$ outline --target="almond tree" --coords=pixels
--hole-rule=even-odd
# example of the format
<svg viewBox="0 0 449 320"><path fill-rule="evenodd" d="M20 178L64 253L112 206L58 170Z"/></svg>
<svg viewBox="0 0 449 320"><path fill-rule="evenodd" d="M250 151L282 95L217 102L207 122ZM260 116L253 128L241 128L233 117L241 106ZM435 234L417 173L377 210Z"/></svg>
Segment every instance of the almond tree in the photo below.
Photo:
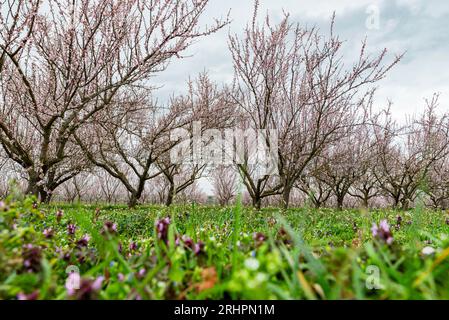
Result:
<svg viewBox="0 0 449 320"><path fill-rule="evenodd" d="M175 144L169 141L169 134L171 130L186 124L185 120L179 117L180 113L187 113L186 109L173 108L167 112L163 111L160 107L141 97L133 101L130 97L126 97L124 101L115 105L114 114L99 113L99 117L90 123L90 126L85 126L85 130L79 130L75 135L76 141L89 161L109 174L123 184L129 194L129 206L135 206L143 194L147 181L158 176L161 172L155 166L157 160L171 149ZM134 107L128 105L133 103Z"/></svg>
<svg viewBox="0 0 449 320"><path fill-rule="evenodd" d="M148 91L136 90L116 98L114 112L103 111L93 118L89 126L85 126L88 130L75 135L77 142L90 162L104 170L120 181L129 193L129 206L135 206L144 193L146 182L162 174L175 187L174 175L178 174L181 168L171 162L170 151L182 141L171 140L171 133L177 129L185 128L188 132L192 131L194 121L205 123L209 126L216 127L221 120L223 114L228 112L224 92L203 73L197 79L188 81L188 93L171 98L167 107L163 107L150 100ZM198 173L203 171L204 165L200 165L197 169L192 171L192 175L196 180ZM183 190L192 183L186 182L181 184ZM171 203L172 192L166 201Z"/></svg>
<svg viewBox="0 0 449 320"><path fill-rule="evenodd" d="M369 208L370 202L373 199L381 195L381 191L377 177L376 179L377 161L377 155L376 150L377 150L375 130L378 128L379 122L382 112L371 116L370 115L370 120L362 126L357 126L355 129L354 144L352 152L356 153L357 162L354 164L357 169L358 173L357 179L354 180L348 192L349 195L360 200L364 208Z"/></svg>
<svg viewBox="0 0 449 320"><path fill-rule="evenodd" d="M157 166L160 171L165 179L165 183L167 187L164 196L164 204L168 206L172 205L177 195L183 192L194 185L203 175L206 168L206 164L196 164L188 165L176 164L172 164L168 157L162 157L158 162Z"/></svg>
<svg viewBox="0 0 449 320"><path fill-rule="evenodd" d="M329 36L324 37L317 28L306 28L291 23L287 13L279 24L272 24L268 15L263 26L256 23L258 1L256 2L253 20L245 29L243 38L236 36L230 36L229 45L233 60L235 72L233 95L234 100L243 115L248 126L254 129L275 129L278 133L278 144L277 165L279 177L264 175L259 177L254 175L247 163L237 164L241 175L255 206L260 207L261 199L278 194L283 194L284 205L288 206L291 190L310 162L329 144L340 139L346 133L346 128L360 122L363 117L363 106L373 91L368 87L382 79L394 64L399 61L400 56L393 59L392 63L386 63L386 49L376 56L369 55L366 51L366 43L363 41L358 59L351 65L344 64L341 54L342 42L334 33L334 19L332 19Z"/></svg>
<svg viewBox="0 0 449 320"><path fill-rule="evenodd" d="M2 17L17 17L14 6L6 7L7 14L1 17L0 24L2 39L0 44L1 70L0 95L0 142L10 157L27 171L28 192L38 195L42 201L48 201L53 191L61 184L75 176L89 165L75 142L74 134L100 113L105 112L114 113L115 103L130 91L150 87L149 78L165 69L172 58L179 58L195 39L213 33L225 25L227 21L218 20L211 26L203 29L199 28L199 21L209 0L188 1L144 0L115 1L107 0L86 0L82 1L42 1L41 7L36 13L38 1L19 1L18 24Z"/></svg>
<svg viewBox="0 0 449 320"><path fill-rule="evenodd" d="M236 195L237 191L237 184L238 180L237 173L233 166L227 166L221 165L211 170L209 179L211 180L214 192L215 197L218 202L220 206L225 206L229 205Z"/></svg>
<svg viewBox="0 0 449 320"><path fill-rule="evenodd" d="M223 131L229 128L234 122L234 105L228 101L228 91L227 87L221 88L211 81L206 73L201 73L196 80L189 80L188 85L188 94L178 97L178 103L187 108L191 113L190 122L182 128L185 132L185 136L178 139L177 137L171 137L172 140L178 142L177 149L170 153L166 153L157 160L157 168L165 178L166 190L164 202L168 207L172 204L177 194L181 193L191 187L201 178L208 167L214 164L208 153L209 147L213 147L213 153L218 152L219 156L215 159L221 163L225 156ZM208 131L211 131L217 135L212 137L208 135ZM179 161L174 161L173 154L180 158Z"/></svg>
<svg viewBox="0 0 449 320"><path fill-rule="evenodd" d="M117 203L119 196L120 191L122 191L120 188L121 184L120 180L115 178L105 171L100 169L95 172L94 176L95 184L93 184L97 186L97 190L101 190L101 196L103 200L107 203Z"/></svg>
<svg viewBox="0 0 449 320"><path fill-rule="evenodd" d="M366 123L349 127L345 136L326 147L320 157L322 161L321 167L314 172L316 178L329 186L336 201L337 209L342 210L346 196L351 195L362 200L365 207L368 207L368 202L376 193L371 189L373 188L372 167L375 145L375 140L372 136L372 124ZM368 119L377 117L368 115Z"/></svg>
<svg viewBox="0 0 449 320"><path fill-rule="evenodd" d="M358 178L360 173L357 166L357 159L352 152L352 143L351 139L345 139L322 153L322 157L326 157L320 169L316 173L315 178L328 186L331 191L334 198L335 198L338 210L342 210L345 198L348 194L351 187Z"/></svg>
<svg viewBox="0 0 449 320"><path fill-rule="evenodd" d="M306 195L306 199L317 209L325 205L332 196L332 190L329 185L323 182L322 179L317 179L316 177L320 168L320 164L318 164L321 159L319 158L315 158L305 171L304 175L303 175L295 182L295 187L301 191Z"/></svg>
<svg viewBox="0 0 449 320"><path fill-rule="evenodd" d="M414 203L419 190L426 190L425 184L432 166L438 161L447 156L449 132L448 114L438 115L436 111L439 97L435 94L431 100L426 100L426 110L420 118L409 118L405 127L401 127L391 119L391 115L387 113L384 125L376 132L377 146L377 165L376 176L382 190L392 201L394 207L406 210Z"/></svg>
<svg viewBox="0 0 449 320"><path fill-rule="evenodd" d="M427 193L429 200L431 206L435 209L441 209L445 210L449 209L449 160L447 156L446 156L433 164L428 174L425 189L424 191Z"/></svg>
<svg viewBox="0 0 449 320"><path fill-rule="evenodd" d="M41 1L35 0L1 0L0 3L0 75L10 59L18 59L22 54L29 40L35 25L36 16Z"/></svg>

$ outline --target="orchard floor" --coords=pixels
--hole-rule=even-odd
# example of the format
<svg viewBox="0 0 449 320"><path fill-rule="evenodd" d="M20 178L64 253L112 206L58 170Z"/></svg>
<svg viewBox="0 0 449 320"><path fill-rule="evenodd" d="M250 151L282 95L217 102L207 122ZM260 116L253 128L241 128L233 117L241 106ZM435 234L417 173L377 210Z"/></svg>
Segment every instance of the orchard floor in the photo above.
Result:
<svg viewBox="0 0 449 320"><path fill-rule="evenodd" d="M189 205L168 208L151 206L132 209L122 206L70 205L66 204L34 205L32 198L19 201L3 201L0 210L0 299L306 299L449 299L449 236L448 213L419 209L403 212L383 209L377 211L316 209L304 208L284 211L274 208L267 208L259 212L249 208L232 207L226 208ZM373 232L373 222L379 227Z"/></svg>

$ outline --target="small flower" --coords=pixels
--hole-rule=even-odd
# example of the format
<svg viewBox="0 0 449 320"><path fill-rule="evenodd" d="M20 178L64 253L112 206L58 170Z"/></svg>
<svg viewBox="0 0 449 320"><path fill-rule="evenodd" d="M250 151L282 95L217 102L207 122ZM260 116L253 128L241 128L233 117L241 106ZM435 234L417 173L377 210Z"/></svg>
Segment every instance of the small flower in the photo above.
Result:
<svg viewBox="0 0 449 320"><path fill-rule="evenodd" d="M433 247L427 246L422 249L422 254L427 256L429 255L433 255L435 253L435 249Z"/></svg>
<svg viewBox="0 0 449 320"><path fill-rule="evenodd" d="M18 300L37 300L39 296L39 291L37 290L29 294L21 293L18 294L17 297Z"/></svg>
<svg viewBox="0 0 449 320"><path fill-rule="evenodd" d="M396 224L395 229L398 230L399 230L402 224L403 219L402 216L398 215L396 219Z"/></svg>
<svg viewBox="0 0 449 320"><path fill-rule="evenodd" d="M28 244L23 247L23 251L22 255L23 259L23 265L26 271L29 272L36 272L40 270L41 268L41 261L42 253L40 248L36 247L31 244Z"/></svg>
<svg viewBox="0 0 449 320"><path fill-rule="evenodd" d="M244 264L247 269L254 271L258 269L260 264L258 260L255 258L249 258L245 260Z"/></svg>
<svg viewBox="0 0 449 320"><path fill-rule="evenodd" d="M163 241L166 242L168 241L168 228L171 222L169 217L167 217L156 221L156 230L158 239Z"/></svg>
<svg viewBox="0 0 449 320"><path fill-rule="evenodd" d="M102 234L110 234L112 235L117 233L117 224L111 221L106 221L103 226Z"/></svg>
<svg viewBox="0 0 449 320"><path fill-rule="evenodd" d="M125 280L125 276L121 273L120 272L117 276L119 282L123 282Z"/></svg>
<svg viewBox="0 0 449 320"><path fill-rule="evenodd" d="M387 220L382 220L379 224L379 226L375 223L374 222L371 229L373 237L389 245L391 245L393 241L393 238Z"/></svg>
<svg viewBox="0 0 449 320"><path fill-rule="evenodd" d="M63 260L67 262L69 262L71 259L71 252L69 251L65 251L67 252L61 252L60 257Z"/></svg>
<svg viewBox="0 0 449 320"><path fill-rule="evenodd" d="M194 244L193 240L189 237L185 235L183 235L182 238L182 240L186 248L194 249L192 248L194 248Z"/></svg>
<svg viewBox="0 0 449 320"><path fill-rule="evenodd" d="M58 209L56 213L56 219L58 223L60 222L64 214L64 212L60 209Z"/></svg>
<svg viewBox="0 0 449 320"><path fill-rule="evenodd" d="M286 230L282 227L281 227L278 232L278 235L282 242L287 245L292 243L291 237L290 236Z"/></svg>
<svg viewBox="0 0 449 320"><path fill-rule="evenodd" d="M52 238L54 235L54 230L52 228L48 228L44 230L43 233L44 237L48 239Z"/></svg>
<svg viewBox="0 0 449 320"><path fill-rule="evenodd" d="M449 216L448 218L446 218L445 222L448 226L449 224Z"/></svg>
<svg viewBox="0 0 449 320"><path fill-rule="evenodd" d="M69 224L67 227L67 231L68 235L73 236L75 233L77 228L75 224Z"/></svg>
<svg viewBox="0 0 449 320"><path fill-rule="evenodd" d="M95 280L92 284L92 289L95 291L97 291L101 290L102 286L102 285L104 278L105 277L101 276L96 279Z"/></svg>
<svg viewBox="0 0 449 320"><path fill-rule="evenodd" d="M266 240L266 236L263 233L259 232L255 232L253 235L253 239L259 244L260 244Z"/></svg>
<svg viewBox="0 0 449 320"><path fill-rule="evenodd" d="M145 268L141 268L138 272L136 276L137 276L138 279L140 279L144 278L146 273L146 269Z"/></svg>
<svg viewBox="0 0 449 320"><path fill-rule="evenodd" d="M204 249L205 245L201 240L199 241L194 245L194 249L193 250L195 254L195 255L199 255L203 253L204 253Z"/></svg>
<svg viewBox="0 0 449 320"><path fill-rule="evenodd" d="M129 249L130 251L134 251L137 250L138 246L136 242L132 241L131 241L129 245Z"/></svg>
<svg viewBox="0 0 449 320"><path fill-rule="evenodd" d="M104 280L104 276L100 276L94 280L88 279L81 279L79 289L73 288L69 286L67 289L67 294L71 297L77 300L95 300L98 295L98 291L100 291ZM74 277L76 277L77 273L73 273ZM73 275L70 273L69 277Z"/></svg>
<svg viewBox="0 0 449 320"><path fill-rule="evenodd" d="M37 209L38 207L38 203L37 202L33 202L32 207L33 209Z"/></svg>
<svg viewBox="0 0 449 320"><path fill-rule="evenodd" d="M87 247L91 238L90 235L86 234L83 237L76 242L76 246L79 248Z"/></svg>

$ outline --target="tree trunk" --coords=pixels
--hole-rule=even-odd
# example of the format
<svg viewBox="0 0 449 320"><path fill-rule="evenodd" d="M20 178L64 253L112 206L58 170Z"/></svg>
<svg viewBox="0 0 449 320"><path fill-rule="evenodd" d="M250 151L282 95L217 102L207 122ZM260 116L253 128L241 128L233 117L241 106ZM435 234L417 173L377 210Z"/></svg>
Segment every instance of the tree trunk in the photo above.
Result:
<svg viewBox="0 0 449 320"><path fill-rule="evenodd" d="M368 197L365 196L363 199L363 206L365 209L369 208L369 201Z"/></svg>
<svg viewBox="0 0 449 320"><path fill-rule="evenodd" d="M37 198L39 202L48 203L50 202L51 198L51 192L46 191L45 186L38 184L42 181L36 179L30 178L26 191L26 195L33 195Z"/></svg>
<svg viewBox="0 0 449 320"><path fill-rule="evenodd" d="M401 207L399 206L401 201L400 200L400 195L399 193L393 196L394 206L395 209L399 209Z"/></svg>
<svg viewBox="0 0 449 320"><path fill-rule="evenodd" d="M173 202L175 194L175 188L174 184L170 183L170 186L167 195L166 199L165 204L167 207L171 206Z"/></svg>
<svg viewBox="0 0 449 320"><path fill-rule="evenodd" d="M133 194L132 192L128 202L128 207L131 208L135 208L138 202L139 197L138 197L137 193L134 192Z"/></svg>
<svg viewBox="0 0 449 320"><path fill-rule="evenodd" d="M369 207L369 192L365 191L366 192L363 192L362 204L365 209L368 209Z"/></svg>
<svg viewBox="0 0 449 320"><path fill-rule="evenodd" d="M344 197L344 195L341 195L337 196L337 209L338 211L342 211L343 207Z"/></svg>
<svg viewBox="0 0 449 320"><path fill-rule="evenodd" d="M39 197L38 197L40 202L47 204L50 202L52 194L51 192L48 192L42 188L39 191Z"/></svg>
<svg viewBox="0 0 449 320"><path fill-rule="evenodd" d="M262 209L261 208L261 200L263 200L259 197L261 196L256 196L252 198L253 203L253 207L258 210Z"/></svg>
<svg viewBox="0 0 449 320"><path fill-rule="evenodd" d="M290 196L292 188L288 186L285 186L283 192L282 196L283 200L283 207L284 209L288 209L289 206Z"/></svg>
<svg viewBox="0 0 449 320"><path fill-rule="evenodd" d="M167 207L171 206L172 202L173 203L174 196L172 192L169 192L167 195L166 202L165 200L165 204Z"/></svg>
<svg viewBox="0 0 449 320"><path fill-rule="evenodd" d="M403 198L401 202L402 202L401 209L404 211L408 210L410 206L410 200L409 202L408 198Z"/></svg>

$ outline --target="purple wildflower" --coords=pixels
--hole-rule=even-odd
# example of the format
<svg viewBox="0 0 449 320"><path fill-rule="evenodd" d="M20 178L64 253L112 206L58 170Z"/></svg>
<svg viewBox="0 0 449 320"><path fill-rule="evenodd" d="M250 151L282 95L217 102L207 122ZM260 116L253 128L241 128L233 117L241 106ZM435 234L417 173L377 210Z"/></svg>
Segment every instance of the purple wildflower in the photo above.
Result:
<svg viewBox="0 0 449 320"><path fill-rule="evenodd" d="M396 227L395 225L396 230L399 230L401 226L403 219L399 214L396 219Z"/></svg>
<svg viewBox="0 0 449 320"><path fill-rule="evenodd" d="M156 228L158 239L163 240L161 241L167 242L168 240L168 228L171 222L169 217L167 217L156 221Z"/></svg>
<svg viewBox="0 0 449 320"><path fill-rule="evenodd" d="M75 233L77 228L76 225L72 224L69 224L67 227L67 229L68 235L73 236Z"/></svg>
<svg viewBox="0 0 449 320"><path fill-rule="evenodd" d="M35 272L40 270L41 266L41 261L42 253L40 248L36 247L31 244L28 244L23 247L23 251L22 255L23 259L23 265L26 271L29 272Z"/></svg>
<svg viewBox="0 0 449 320"><path fill-rule="evenodd" d="M100 291L104 280L104 276L100 276L94 280L88 279L81 279L79 289L74 288L66 285L67 290L67 294L71 297L77 300L95 300L98 295L98 291ZM73 273L68 276L71 277L79 277L79 274Z"/></svg>
<svg viewBox="0 0 449 320"><path fill-rule="evenodd" d="M21 293L18 294L17 297L18 300L37 300L39 296L39 291L37 290L29 294Z"/></svg>
<svg viewBox="0 0 449 320"><path fill-rule="evenodd" d="M86 234L83 237L76 242L76 246L79 248L87 247L89 242L91 238L90 235Z"/></svg>
<svg viewBox="0 0 449 320"><path fill-rule="evenodd" d="M131 241L129 245L129 249L130 251L134 251L137 250L138 246L136 242L132 241Z"/></svg>
<svg viewBox="0 0 449 320"><path fill-rule="evenodd" d="M371 229L373 237L377 239L386 243L386 244L391 245L393 241L393 237L388 224L387 220L381 220L378 227L376 223L373 223L373 225Z"/></svg>
<svg viewBox="0 0 449 320"><path fill-rule="evenodd" d="M58 209L56 213L56 219L58 223L60 222L64 214L64 212L60 209Z"/></svg>
<svg viewBox="0 0 449 320"><path fill-rule="evenodd" d="M146 274L146 270L145 268L141 268L138 272L137 274L137 278L140 279L144 278Z"/></svg>
<svg viewBox="0 0 449 320"><path fill-rule="evenodd" d="M199 241L194 245L194 250L193 248L195 255L199 255L203 253L204 253L204 249L205 245L201 240Z"/></svg>
<svg viewBox="0 0 449 320"><path fill-rule="evenodd" d="M96 278L92 284L92 289L96 291L97 291L101 290L104 279L104 278L105 277L101 276L97 278Z"/></svg>
<svg viewBox="0 0 449 320"><path fill-rule="evenodd" d="M54 235L54 230L52 228L48 228L44 230L43 233L44 237L48 239L52 238Z"/></svg>
<svg viewBox="0 0 449 320"><path fill-rule="evenodd" d="M253 234L253 238L257 243L261 243L265 241L266 240L266 236L262 233L260 232L256 232Z"/></svg>
<svg viewBox="0 0 449 320"><path fill-rule="evenodd" d="M183 242L185 247L187 248L194 249L194 245L195 245L192 239L189 237L185 235L182 236L182 240Z"/></svg>
<svg viewBox="0 0 449 320"><path fill-rule="evenodd" d="M65 252L62 252L60 256L62 260L65 260L63 261L69 262L71 259L71 252L69 251Z"/></svg>
<svg viewBox="0 0 449 320"><path fill-rule="evenodd" d="M106 221L104 224L102 232L104 234L110 234L112 235L117 233L117 224L111 221Z"/></svg>

